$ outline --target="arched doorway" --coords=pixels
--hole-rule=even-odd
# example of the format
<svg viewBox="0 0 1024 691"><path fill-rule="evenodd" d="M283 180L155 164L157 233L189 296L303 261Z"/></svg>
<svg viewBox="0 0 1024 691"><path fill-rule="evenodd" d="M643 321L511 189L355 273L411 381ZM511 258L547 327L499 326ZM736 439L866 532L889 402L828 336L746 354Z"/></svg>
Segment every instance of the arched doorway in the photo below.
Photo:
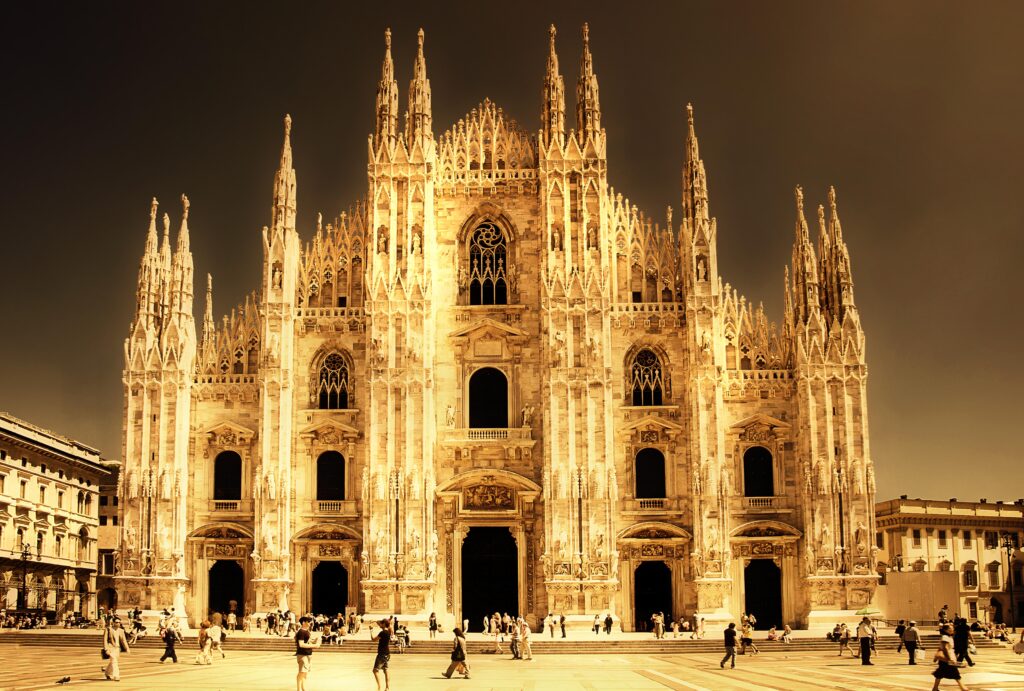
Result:
<svg viewBox="0 0 1024 691"><path fill-rule="evenodd" d="M495 368L485 367L474 372L469 381L469 428L507 428L509 424L508 415L508 380L503 372Z"/></svg>
<svg viewBox="0 0 1024 691"><path fill-rule="evenodd" d="M219 612L225 615L233 610L240 617L244 614L244 574L242 566L236 561L230 560L217 560L209 571L208 606L209 612Z"/></svg>
<svg viewBox="0 0 1024 691"><path fill-rule="evenodd" d="M318 501L340 501L345 499L345 459L338 451L326 451L319 456L316 463L316 497Z"/></svg>
<svg viewBox="0 0 1024 691"><path fill-rule="evenodd" d="M757 621L756 629L768 629L773 626L780 628L786 623L782 621L782 579L781 570L772 559L751 559L744 570L745 612L754 614Z"/></svg>
<svg viewBox="0 0 1024 691"><path fill-rule="evenodd" d="M97 595L97 604L107 610L113 610L117 609L117 594L115 588L109 587L99 591Z"/></svg>
<svg viewBox="0 0 1024 691"><path fill-rule="evenodd" d="M663 561L645 561L638 565L634 572L634 626L636 630L651 630L651 616L657 612L664 613L666 623L671 621L673 597L671 568Z"/></svg>
<svg viewBox="0 0 1024 691"><path fill-rule="evenodd" d="M636 497L640 499L645 498L666 498L665 459L661 451L653 448L645 448L636 453L635 463Z"/></svg>
<svg viewBox="0 0 1024 691"><path fill-rule="evenodd" d="M348 572L339 561L322 561L312 569L312 586L311 611L315 614L322 614L330 616L345 612L345 608L348 603Z"/></svg>
<svg viewBox="0 0 1024 691"><path fill-rule="evenodd" d="M462 619L469 619L469 631L481 631L483 617L496 611L514 616L519 613L518 596L518 548L508 527L471 527L462 545Z"/></svg>
<svg viewBox="0 0 1024 691"><path fill-rule="evenodd" d="M744 454L743 459L744 481L744 497L769 497L775 495L774 484L773 459L771 454L766 448L759 446L751 446Z"/></svg>

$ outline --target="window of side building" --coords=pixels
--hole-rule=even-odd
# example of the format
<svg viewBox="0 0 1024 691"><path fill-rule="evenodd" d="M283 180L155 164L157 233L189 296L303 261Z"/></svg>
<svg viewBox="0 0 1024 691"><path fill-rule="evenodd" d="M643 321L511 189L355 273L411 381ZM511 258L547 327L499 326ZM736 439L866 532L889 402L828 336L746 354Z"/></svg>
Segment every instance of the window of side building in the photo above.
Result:
<svg viewBox="0 0 1024 691"><path fill-rule="evenodd" d="M943 548L948 548L947 535L947 531L940 528L937 532L938 547Z"/></svg>
<svg viewBox="0 0 1024 691"><path fill-rule="evenodd" d="M999 549L999 537L998 532L994 531L985 531L985 549Z"/></svg>
<svg viewBox="0 0 1024 691"><path fill-rule="evenodd" d="M914 547L922 547L922 538L920 529L912 529L912 543Z"/></svg>
<svg viewBox="0 0 1024 691"><path fill-rule="evenodd" d="M970 530L964 530L962 535L963 545L964 548L968 549L972 548L973 538L973 532Z"/></svg>

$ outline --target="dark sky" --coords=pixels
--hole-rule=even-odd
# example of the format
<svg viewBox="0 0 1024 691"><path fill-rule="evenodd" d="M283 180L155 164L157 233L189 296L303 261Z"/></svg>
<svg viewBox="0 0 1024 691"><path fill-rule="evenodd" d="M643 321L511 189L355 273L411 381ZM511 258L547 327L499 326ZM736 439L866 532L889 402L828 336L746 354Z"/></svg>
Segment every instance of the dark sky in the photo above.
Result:
<svg viewBox="0 0 1024 691"><path fill-rule="evenodd" d="M310 238L318 209L331 218L365 193L366 138L371 129L385 26L393 29L402 110L419 26L424 26L436 134L488 96L531 131L537 130L549 24L555 21L569 113L573 112L581 23L588 20L609 146L610 182L651 215L663 219L666 204L679 209L685 103L693 102L718 230L719 266L725 280L781 318L783 266L790 258L794 219L792 187L802 183L812 210L835 183L868 345L871 439L880 499L898 495L967 499L1024 497L1019 450L1010 443L1021 423L1021 289L1024 135L1024 5L1017 3L594 3L374 3L38 3L5 6L0 33L3 70L0 224L3 232L0 357L0 408L100 448L109 458L120 456L123 346L134 307L135 282L153 195L179 224L181 192L191 198L190 224L199 296L206 271L214 274L216 311L221 315L257 284L284 113L292 114L301 235Z"/></svg>

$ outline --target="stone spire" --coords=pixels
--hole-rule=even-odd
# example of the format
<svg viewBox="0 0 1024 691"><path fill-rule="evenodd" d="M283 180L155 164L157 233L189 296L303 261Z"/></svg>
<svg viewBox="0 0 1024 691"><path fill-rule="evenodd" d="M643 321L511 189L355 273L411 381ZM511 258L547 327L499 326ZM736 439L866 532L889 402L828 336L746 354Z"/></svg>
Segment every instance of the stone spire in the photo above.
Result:
<svg viewBox="0 0 1024 691"><path fill-rule="evenodd" d="M431 91L430 84L427 74L424 52L424 32L422 28L418 31L418 42L417 55L414 65L413 78L410 83L408 100L407 133L407 143L410 149L416 143L432 138L432 122Z"/></svg>
<svg viewBox="0 0 1024 691"><path fill-rule="evenodd" d="M549 144L553 139L560 145L564 142L565 124L564 81L559 69L559 65L555 47L556 28L553 23L549 28L550 44L542 95L543 103L542 119L544 144Z"/></svg>
<svg viewBox="0 0 1024 691"><path fill-rule="evenodd" d="M792 269L793 307L794 317L801 322L806 322L810 314L820 308L818 288L818 277L817 262L814 248L810 240L807 222L804 213L804 197L802 188L798 185L794 190L797 215L795 227L795 236L792 257Z"/></svg>
<svg viewBox="0 0 1024 691"><path fill-rule="evenodd" d="M577 134L581 142L601 133L601 119L599 98L598 81L593 69L593 62L589 44L589 25L585 22L582 28L583 46L583 52L581 57L576 100Z"/></svg>
<svg viewBox="0 0 1024 691"><path fill-rule="evenodd" d="M831 286L830 290L834 296L833 304L836 316L841 322L847 311L855 307L851 266L848 249L843 237L842 230L837 208L836 192L834 187L830 186L828 196L830 210L828 228L828 235L830 243L829 270Z"/></svg>
<svg viewBox="0 0 1024 691"><path fill-rule="evenodd" d="M192 315L193 297L193 274L194 268L192 255L190 249L190 241L188 221L190 203L187 196L183 194L181 198L183 212L181 224L178 235L176 248L173 256L170 280L170 300L172 308L172 314L188 321L194 320Z"/></svg>
<svg viewBox="0 0 1024 691"><path fill-rule="evenodd" d="M393 143L397 135L398 127L398 90L391 53L391 31L389 27L385 32L385 54L382 66L381 77L378 87L376 102L376 117L375 146L380 147L382 143Z"/></svg>
<svg viewBox="0 0 1024 691"><path fill-rule="evenodd" d="M686 141L686 151L683 172L683 209L684 219L690 222L692 227L696 229L700 222L709 220L708 194L704 164L700 157L698 141L695 131L693 107L688 103L687 108L688 129Z"/></svg>
<svg viewBox="0 0 1024 691"><path fill-rule="evenodd" d="M212 275L208 273L203 327L202 345L204 351L212 351L215 338L215 333L216 329L213 314L213 298Z"/></svg>
<svg viewBox="0 0 1024 691"><path fill-rule="evenodd" d="M274 189L274 196L272 212L273 226L274 230L295 230L296 200L296 176L293 165L290 135L292 120L289 114L284 117L284 137L279 168L275 174Z"/></svg>
<svg viewBox="0 0 1024 691"><path fill-rule="evenodd" d="M161 285L161 263L158 251L158 239L156 225L158 202L155 196L152 200L150 218L143 255L140 262L137 286L137 298L136 323L147 326L151 324L156 315L157 306L155 303L159 300Z"/></svg>

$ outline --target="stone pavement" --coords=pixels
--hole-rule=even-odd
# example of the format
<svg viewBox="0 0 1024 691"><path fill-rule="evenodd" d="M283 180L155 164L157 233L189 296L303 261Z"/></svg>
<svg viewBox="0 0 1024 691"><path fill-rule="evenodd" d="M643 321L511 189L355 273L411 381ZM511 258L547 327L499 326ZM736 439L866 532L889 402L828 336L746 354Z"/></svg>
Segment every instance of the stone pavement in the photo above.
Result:
<svg viewBox="0 0 1024 691"><path fill-rule="evenodd" d="M902 655L887 651L876 657L878 664L867 668L854 659L815 652L738 657L736 670L718 668L720 656L686 655L541 655L531 662L511 661L508 656L471 655L472 680L444 680L439 673L448 665L445 656L392 655L392 691L508 690L549 691L661 690L698 691L840 689L844 691L876 691L930 689L932 665L906 666ZM71 688L200 690L241 689L252 691L295 689L295 658L285 653L236 652L206 668L192 664L193 646L179 647L180 664L158 664L159 651L141 648L122 658L122 683L104 681L99 653L78 647L41 648L6 645L0 648L0 690L55 688L55 681L65 675L72 677ZM335 689L375 691L371 670L373 654L315 655L308 691ZM1007 649L983 651L974 670L963 670L966 685L975 690L1024 689L1024 660ZM956 688L946 681L943 688Z"/></svg>

